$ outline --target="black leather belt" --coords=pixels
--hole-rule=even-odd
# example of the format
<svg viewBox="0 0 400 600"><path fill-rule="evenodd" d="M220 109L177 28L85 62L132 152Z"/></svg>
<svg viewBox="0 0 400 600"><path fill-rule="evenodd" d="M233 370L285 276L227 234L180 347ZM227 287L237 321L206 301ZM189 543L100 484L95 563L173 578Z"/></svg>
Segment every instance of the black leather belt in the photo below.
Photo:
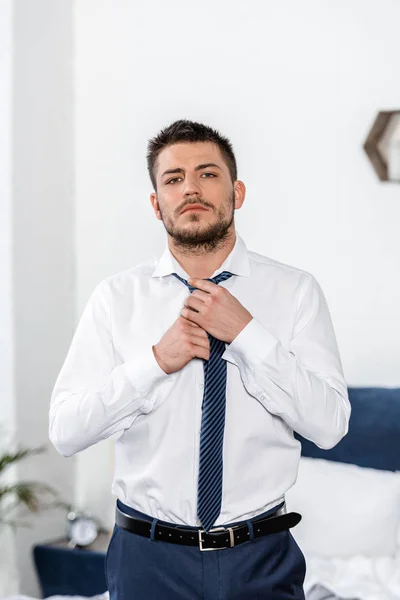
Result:
<svg viewBox="0 0 400 600"><path fill-rule="evenodd" d="M154 531L154 540L199 547L201 551L231 548L250 540L250 533L247 523L230 527L220 526L211 529L209 533L200 528L181 529L177 526L167 526L157 522ZM295 512L286 513L284 504L280 509L267 517L257 520L257 517L252 520L254 539L267 534L276 533L296 526L302 518L300 514ZM123 512L116 505L116 525L132 533L150 538L152 522L138 519Z"/></svg>

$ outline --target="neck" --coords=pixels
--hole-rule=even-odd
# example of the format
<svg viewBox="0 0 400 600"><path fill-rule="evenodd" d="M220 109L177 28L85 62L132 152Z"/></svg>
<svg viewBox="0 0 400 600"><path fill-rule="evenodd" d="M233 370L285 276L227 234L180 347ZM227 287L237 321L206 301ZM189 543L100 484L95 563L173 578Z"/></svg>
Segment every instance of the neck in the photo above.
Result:
<svg viewBox="0 0 400 600"><path fill-rule="evenodd" d="M170 236L168 242L169 248L174 257L189 276L204 279L210 278L213 274L223 263L234 247L236 240L236 234L233 229L232 235L225 239L221 245L208 252L202 248L194 253L191 249L190 254L183 251L179 248L174 247L172 238Z"/></svg>

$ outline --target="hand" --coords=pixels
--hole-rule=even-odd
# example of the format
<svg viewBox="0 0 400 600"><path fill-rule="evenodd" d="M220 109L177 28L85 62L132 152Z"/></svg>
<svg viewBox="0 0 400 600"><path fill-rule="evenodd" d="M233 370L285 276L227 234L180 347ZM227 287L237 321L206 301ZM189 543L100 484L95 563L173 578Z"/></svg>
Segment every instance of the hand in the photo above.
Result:
<svg viewBox="0 0 400 600"><path fill-rule="evenodd" d="M197 325L180 316L166 332L161 339L153 348L154 355L160 367L168 374L172 373L180 369L188 363L193 357L202 358L208 360L210 356L210 348L209 339L207 333Z"/></svg>
<svg viewBox="0 0 400 600"><path fill-rule="evenodd" d="M249 311L225 288L210 281L197 278L191 278L187 281L190 285L196 288L185 301L185 306L181 311L181 315L190 322L196 324L215 338L228 343L232 342L247 324L251 321L253 317Z"/></svg>

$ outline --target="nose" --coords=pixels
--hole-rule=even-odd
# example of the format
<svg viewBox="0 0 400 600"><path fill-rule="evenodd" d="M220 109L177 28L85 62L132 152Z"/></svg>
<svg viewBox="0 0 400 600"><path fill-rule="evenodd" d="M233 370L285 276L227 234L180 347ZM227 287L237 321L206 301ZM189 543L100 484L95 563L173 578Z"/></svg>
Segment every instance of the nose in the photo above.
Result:
<svg viewBox="0 0 400 600"><path fill-rule="evenodd" d="M188 174L185 179L185 183L183 193L184 197L186 198L189 196L200 195L201 191L199 183L197 178L195 177L190 177Z"/></svg>

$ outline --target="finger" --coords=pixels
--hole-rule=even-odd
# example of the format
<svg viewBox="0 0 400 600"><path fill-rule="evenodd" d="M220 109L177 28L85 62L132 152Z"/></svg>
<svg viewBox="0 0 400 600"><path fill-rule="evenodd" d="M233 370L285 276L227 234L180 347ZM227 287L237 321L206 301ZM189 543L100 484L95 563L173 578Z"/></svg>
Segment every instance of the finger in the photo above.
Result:
<svg viewBox="0 0 400 600"><path fill-rule="evenodd" d="M208 338L208 335L206 331L198 324L185 318L185 317L181 315L180 318L184 320L185 324L189 325L192 328L196 328L201 336L205 338Z"/></svg>
<svg viewBox="0 0 400 600"><path fill-rule="evenodd" d="M202 309L205 305L204 301L192 295L192 296L187 299L184 304L184 307L196 310L198 311Z"/></svg>
<svg viewBox="0 0 400 600"><path fill-rule="evenodd" d="M212 293L217 287L218 289L218 285L210 281L198 278L191 278L187 281L189 282L191 286L209 293Z"/></svg>
<svg viewBox="0 0 400 600"><path fill-rule="evenodd" d="M183 319L185 323L193 327L199 328L201 329L200 325L186 318L182 315L181 314L179 318Z"/></svg>
<svg viewBox="0 0 400 600"><path fill-rule="evenodd" d="M209 343L207 333L205 337L202 335L198 335L195 333L194 332L191 336L191 338L195 344L200 346L208 348L209 347Z"/></svg>
<svg viewBox="0 0 400 600"><path fill-rule="evenodd" d="M181 309L181 316L190 322L195 322L197 325L197 318L201 320L201 315L198 311L194 311L194 310L186 306Z"/></svg>

